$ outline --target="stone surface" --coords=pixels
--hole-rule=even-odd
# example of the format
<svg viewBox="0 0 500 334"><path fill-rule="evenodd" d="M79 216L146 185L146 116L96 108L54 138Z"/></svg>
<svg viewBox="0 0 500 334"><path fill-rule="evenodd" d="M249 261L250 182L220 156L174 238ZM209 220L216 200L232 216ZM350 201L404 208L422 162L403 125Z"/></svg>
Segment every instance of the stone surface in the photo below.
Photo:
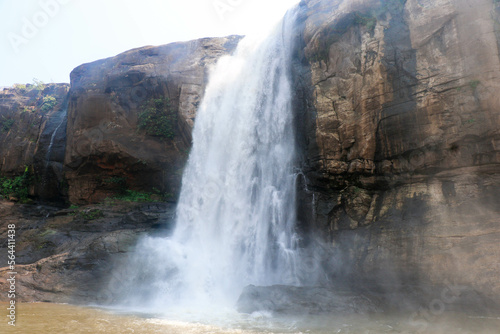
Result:
<svg viewBox="0 0 500 334"><path fill-rule="evenodd" d="M33 85L28 85L6 88L0 91L0 176L13 177L23 174L27 166L40 182L38 185L33 184L30 190L31 195L46 199L60 199L62 195L62 164L64 157L65 145L65 126L61 126L53 138L54 131L62 122L65 114L66 96L69 89L69 84L47 84L38 89ZM57 103L51 110L42 109L43 99L49 96L55 97ZM52 140L51 154L47 151Z"/></svg>
<svg viewBox="0 0 500 334"><path fill-rule="evenodd" d="M100 302L110 302L111 294L104 289L115 265L126 258L140 236L153 232L157 234L170 233L173 225L174 205L166 203L142 203L116 202L111 205L86 206L73 209L64 209L41 205L20 205L0 200L0 235L3 240L7 240L7 225L16 224L16 300L20 302L40 301L81 303ZM0 280L0 300L6 301L8 288L6 280ZM7 278L7 256L0 262L0 275ZM0 245L0 252L7 254L7 242Z"/></svg>
<svg viewBox="0 0 500 334"><path fill-rule="evenodd" d="M151 191L155 188L162 193L168 193L175 197L179 192L181 175L191 143L191 131L195 115L207 82L210 67L220 57L233 51L240 37L231 36L222 38L209 38L154 47L145 47L131 50L114 57L79 66L71 74L71 86L67 128L68 134L65 161L65 174L69 188L69 202L74 203L96 203L113 194L118 189L108 180L124 179L126 183L119 186L134 190ZM138 117L149 100L167 97L170 101L170 107L177 116L173 139L151 136L138 129Z"/></svg>
<svg viewBox="0 0 500 334"><path fill-rule="evenodd" d="M295 63L296 107L299 121L298 132L303 154L306 191L300 195L302 202L313 202L313 209L299 203L299 211L309 209L310 213L300 213L301 225L319 231L320 239L333 247L327 267L332 279L360 284L366 282L393 290L404 290L411 286L458 284L490 300L500 303L500 245L498 241L500 237L500 120L498 34L499 4L489 0L470 1L454 0L427 1L417 0L399 1L387 0L325 1L311 0L301 2L302 35L297 54L302 55Z"/></svg>

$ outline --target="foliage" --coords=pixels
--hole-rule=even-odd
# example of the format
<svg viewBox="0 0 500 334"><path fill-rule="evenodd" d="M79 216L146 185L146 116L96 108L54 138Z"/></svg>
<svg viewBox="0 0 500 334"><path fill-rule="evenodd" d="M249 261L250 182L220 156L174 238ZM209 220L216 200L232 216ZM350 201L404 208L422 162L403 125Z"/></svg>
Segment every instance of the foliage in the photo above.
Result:
<svg viewBox="0 0 500 334"><path fill-rule="evenodd" d="M90 210L82 211L78 212L77 216L80 218L88 221L98 219L104 217L104 214L102 210L98 209L92 209Z"/></svg>
<svg viewBox="0 0 500 334"><path fill-rule="evenodd" d="M355 12L354 23L358 25L366 27L369 32L373 33L375 27L377 22L377 18L371 14L364 14L359 12Z"/></svg>
<svg viewBox="0 0 500 334"><path fill-rule="evenodd" d="M14 86L13 84L14 88L20 91L26 91L27 87L26 84L14 84Z"/></svg>
<svg viewBox="0 0 500 334"><path fill-rule="evenodd" d="M28 167L26 166L23 174L19 176L13 178L9 178L5 177L0 178L0 196L5 198L9 198L10 196L14 196L22 202L28 201L29 193L29 188L33 181L33 178L30 172Z"/></svg>
<svg viewBox="0 0 500 334"><path fill-rule="evenodd" d="M110 198L106 198L105 203L109 205L117 204L114 201L137 202L157 202L158 200L163 201L167 201L173 197L173 194L169 193L162 193L157 189L153 187L153 192L146 192L127 189L122 192L114 197Z"/></svg>
<svg viewBox="0 0 500 334"><path fill-rule="evenodd" d="M35 111L35 107L33 106L24 106L22 113L33 112Z"/></svg>
<svg viewBox="0 0 500 334"><path fill-rule="evenodd" d="M138 117L138 128L145 131L147 135L172 139L174 136L177 119L177 115L170 107L169 98L164 98L162 99L152 99L144 105L141 112Z"/></svg>
<svg viewBox="0 0 500 334"><path fill-rule="evenodd" d="M14 84L14 88L18 90L23 93L28 92L34 90L36 90L40 92L44 90L46 87L45 83L42 81L35 78L33 78L33 83L31 84L25 85L27 84Z"/></svg>
<svg viewBox="0 0 500 334"><path fill-rule="evenodd" d="M120 185L126 182L126 178L124 177L113 176L105 180L106 183L115 184L120 184Z"/></svg>
<svg viewBox="0 0 500 334"><path fill-rule="evenodd" d="M123 201L132 202L154 202L154 200L150 197L153 195L152 193L136 191L127 189L123 193L123 194L116 196L115 199Z"/></svg>
<svg viewBox="0 0 500 334"><path fill-rule="evenodd" d="M480 83L480 81L478 80L473 80L469 82L469 86L473 89L476 89L477 87Z"/></svg>
<svg viewBox="0 0 500 334"><path fill-rule="evenodd" d="M38 78L33 78L33 88L40 91L43 91L46 87L45 83L43 81L36 79Z"/></svg>
<svg viewBox="0 0 500 334"><path fill-rule="evenodd" d="M52 111L55 106L56 106L57 102L56 98L50 95L47 95L47 96L43 98L43 102L41 106L41 111L45 113L48 112Z"/></svg>
<svg viewBox="0 0 500 334"><path fill-rule="evenodd" d="M2 120L0 120L0 128L1 132L7 132L11 129L15 122L14 119L2 117Z"/></svg>

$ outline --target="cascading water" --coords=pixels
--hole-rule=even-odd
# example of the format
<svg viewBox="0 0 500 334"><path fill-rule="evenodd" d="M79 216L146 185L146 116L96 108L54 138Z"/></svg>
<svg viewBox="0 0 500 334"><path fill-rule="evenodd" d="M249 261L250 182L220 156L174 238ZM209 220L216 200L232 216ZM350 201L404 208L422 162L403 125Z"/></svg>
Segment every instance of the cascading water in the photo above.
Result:
<svg viewBox="0 0 500 334"><path fill-rule="evenodd" d="M292 10L270 36L259 40L246 38L241 41L234 55L221 58L211 73L205 96L197 115L193 136L193 146L183 178L182 188L177 210L177 225L171 237L146 237L139 243L133 261L127 265L136 273L125 286L127 301L132 304L149 306L156 310L185 305L194 306L233 305L245 285L299 284L297 268L299 259L295 229L295 141L291 108L291 85L289 77L295 15Z"/></svg>
<svg viewBox="0 0 500 334"><path fill-rule="evenodd" d="M47 150L44 155L37 158L40 162L39 167L41 179L40 186L38 190L38 194L42 200L51 200L56 198L60 193L60 189L65 148L65 135L67 119L68 102L66 98L63 105L63 108L51 114L43 131L41 139L43 142L48 143Z"/></svg>
<svg viewBox="0 0 500 334"><path fill-rule="evenodd" d="M46 157L45 162L46 160L46 164L45 168L47 169L49 166L51 160L52 150L56 136L57 136L58 132L62 125L66 123L67 119L67 105L63 110L58 112L56 116L56 122L58 122L58 124L52 133L48 148L47 149Z"/></svg>

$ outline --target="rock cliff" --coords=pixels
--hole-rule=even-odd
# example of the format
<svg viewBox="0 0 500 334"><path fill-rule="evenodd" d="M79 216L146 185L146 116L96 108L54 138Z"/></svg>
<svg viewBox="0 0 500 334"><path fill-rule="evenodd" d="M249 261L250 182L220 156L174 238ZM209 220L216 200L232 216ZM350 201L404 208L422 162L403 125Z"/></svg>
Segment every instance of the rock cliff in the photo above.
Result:
<svg viewBox="0 0 500 334"><path fill-rule="evenodd" d="M426 0L365 0L333 1L311 0L302 2L302 32L295 69L299 133L302 144L306 190L302 191L301 202L313 202L313 208L299 204L299 216L307 227L315 226L333 247L329 264L331 279L348 280L357 284L369 281L382 288L407 290L411 286L441 286L457 284L500 303L500 268L498 264L500 228L500 100L498 95L500 63L498 53L500 6L496 1Z"/></svg>
<svg viewBox="0 0 500 334"><path fill-rule="evenodd" d="M67 139L65 162L69 201L73 203L94 203L114 194L120 187L135 190L160 192L175 197L179 190L182 171L191 142L191 131L196 110L204 91L210 67L220 56L231 53L241 37L232 36L223 38L209 38L181 43L175 43L157 47L146 47L132 50L114 57L79 66L71 74L71 88L69 96ZM145 112L148 104L166 98L163 112L172 113L172 118L166 121L172 130L168 133L149 131L147 127L156 125L146 123L142 129L139 125L141 114Z"/></svg>
<svg viewBox="0 0 500 334"><path fill-rule="evenodd" d="M30 195L49 200L60 200L62 196L62 166L65 150L65 118L66 98L69 88L69 84L43 84L39 83L35 85L17 85L11 88L5 88L0 93L0 176L11 178L22 175L26 172L39 182L31 182L29 191Z"/></svg>

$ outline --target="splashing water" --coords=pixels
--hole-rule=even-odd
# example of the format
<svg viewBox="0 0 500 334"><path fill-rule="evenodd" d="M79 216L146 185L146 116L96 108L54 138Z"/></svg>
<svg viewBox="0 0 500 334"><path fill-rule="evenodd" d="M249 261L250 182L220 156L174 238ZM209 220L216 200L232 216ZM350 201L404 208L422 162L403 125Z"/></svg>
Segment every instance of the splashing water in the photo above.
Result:
<svg viewBox="0 0 500 334"><path fill-rule="evenodd" d="M297 269L299 257L295 229L295 144L291 106L291 85L289 77L295 14L291 11L271 35L260 39L244 38L233 55L221 58L213 69L203 102L199 108L193 134L193 146L183 178L183 184L177 210L177 223L175 233L170 238L152 237L144 238L137 247L132 267L136 273L128 285L134 287L127 294L129 304L146 304L156 310L185 305L193 306L233 305L245 285L299 284Z"/></svg>

